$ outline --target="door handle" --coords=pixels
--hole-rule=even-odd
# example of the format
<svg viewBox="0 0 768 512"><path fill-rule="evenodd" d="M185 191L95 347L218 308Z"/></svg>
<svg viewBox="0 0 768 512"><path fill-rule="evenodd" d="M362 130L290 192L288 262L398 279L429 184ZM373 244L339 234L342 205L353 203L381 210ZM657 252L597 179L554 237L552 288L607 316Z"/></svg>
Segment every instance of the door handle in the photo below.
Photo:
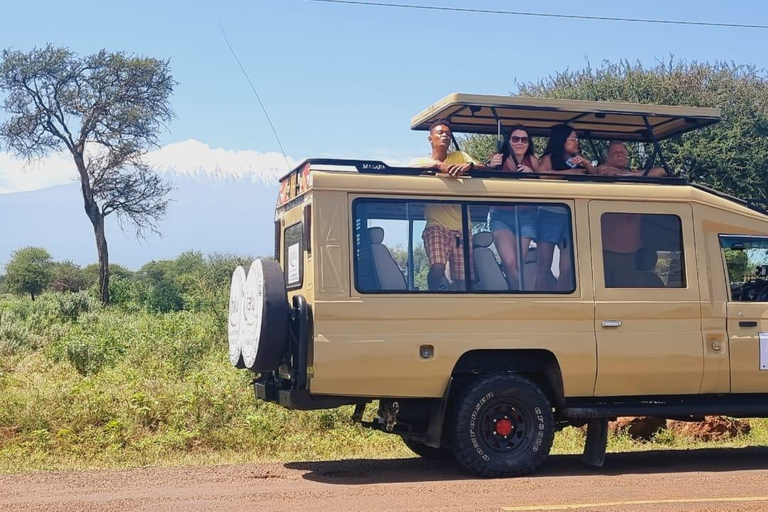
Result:
<svg viewBox="0 0 768 512"><path fill-rule="evenodd" d="M620 320L603 320L601 323L602 327L615 328L621 327L622 325L622 321Z"/></svg>
<svg viewBox="0 0 768 512"><path fill-rule="evenodd" d="M739 324L740 327L757 327L757 321L740 321Z"/></svg>

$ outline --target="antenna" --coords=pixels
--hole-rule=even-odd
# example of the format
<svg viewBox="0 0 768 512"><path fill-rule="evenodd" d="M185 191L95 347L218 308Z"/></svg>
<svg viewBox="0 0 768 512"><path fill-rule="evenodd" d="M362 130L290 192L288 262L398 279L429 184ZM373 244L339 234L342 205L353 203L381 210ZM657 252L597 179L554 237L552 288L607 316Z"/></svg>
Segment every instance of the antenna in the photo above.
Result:
<svg viewBox="0 0 768 512"><path fill-rule="evenodd" d="M225 41L229 49L236 61L256 97L261 108L268 122L276 140L279 146L289 172L292 170L292 169L277 133L264 105L247 73L236 54L229 40L221 23L219 22L219 26Z"/></svg>

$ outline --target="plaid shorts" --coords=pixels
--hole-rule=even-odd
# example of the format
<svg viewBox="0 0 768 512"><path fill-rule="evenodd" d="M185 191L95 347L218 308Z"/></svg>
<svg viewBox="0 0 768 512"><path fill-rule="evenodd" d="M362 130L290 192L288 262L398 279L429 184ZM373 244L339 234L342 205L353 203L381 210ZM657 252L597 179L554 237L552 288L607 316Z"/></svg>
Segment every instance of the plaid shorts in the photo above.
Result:
<svg viewBox="0 0 768 512"><path fill-rule="evenodd" d="M431 226L422 232L422 237L430 266L440 264L444 265L448 263L450 270L451 281L465 281L464 256L461 232L447 229L441 226ZM470 247L470 266L472 263L472 253Z"/></svg>

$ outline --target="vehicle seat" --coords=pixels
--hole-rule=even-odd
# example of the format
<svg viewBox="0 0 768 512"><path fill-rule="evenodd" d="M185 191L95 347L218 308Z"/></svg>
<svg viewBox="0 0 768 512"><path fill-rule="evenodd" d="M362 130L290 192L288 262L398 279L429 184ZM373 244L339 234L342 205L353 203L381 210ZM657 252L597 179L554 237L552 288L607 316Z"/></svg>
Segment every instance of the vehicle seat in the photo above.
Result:
<svg viewBox="0 0 768 512"><path fill-rule="evenodd" d="M636 254L636 263L635 286L641 288L664 288L665 286L661 278L655 273L655 269L658 259L658 255L656 251L647 247L641 247Z"/></svg>
<svg viewBox="0 0 768 512"><path fill-rule="evenodd" d="M371 252L381 290L406 290L407 286L405 278L402 271L394 259L386 246L382 243L384 238L384 230L380 227L372 227L368 229L369 238L371 245Z"/></svg>
<svg viewBox="0 0 768 512"><path fill-rule="evenodd" d="M474 252L473 257L475 270L477 281L473 286L480 290L509 290L508 284L498 263L494 254L489 247L493 244L493 234L489 232L481 232L473 235L473 242Z"/></svg>

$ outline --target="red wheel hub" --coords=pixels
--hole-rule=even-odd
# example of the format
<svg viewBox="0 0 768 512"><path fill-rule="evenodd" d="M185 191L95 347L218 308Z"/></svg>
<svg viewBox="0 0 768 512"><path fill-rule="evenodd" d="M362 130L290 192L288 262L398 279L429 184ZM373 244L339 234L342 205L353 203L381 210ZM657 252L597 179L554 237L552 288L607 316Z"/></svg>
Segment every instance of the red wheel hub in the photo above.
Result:
<svg viewBox="0 0 768 512"><path fill-rule="evenodd" d="M498 435L504 436L508 436L512 432L513 428L512 423L507 419L501 419L496 422L495 426L495 430Z"/></svg>

